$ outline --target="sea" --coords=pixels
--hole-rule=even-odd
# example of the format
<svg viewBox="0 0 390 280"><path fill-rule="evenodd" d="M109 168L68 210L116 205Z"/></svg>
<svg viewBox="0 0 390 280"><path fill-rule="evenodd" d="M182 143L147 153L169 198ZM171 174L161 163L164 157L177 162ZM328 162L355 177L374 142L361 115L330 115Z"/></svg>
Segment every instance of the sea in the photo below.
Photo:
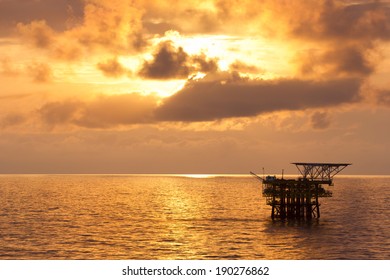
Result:
<svg viewBox="0 0 390 280"><path fill-rule="evenodd" d="M335 176L334 186L326 187L333 192L333 197L320 199L321 217L310 221L293 220L285 221L270 219L271 207L267 206L261 192L261 182L249 175L0 175L0 259L5 260L156 260L301 260L390 260L390 176Z"/></svg>

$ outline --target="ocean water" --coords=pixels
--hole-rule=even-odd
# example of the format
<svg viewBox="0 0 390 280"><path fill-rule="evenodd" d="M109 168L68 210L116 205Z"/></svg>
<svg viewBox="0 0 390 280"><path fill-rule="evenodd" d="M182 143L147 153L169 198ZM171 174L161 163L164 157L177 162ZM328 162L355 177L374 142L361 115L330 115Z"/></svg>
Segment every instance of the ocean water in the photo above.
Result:
<svg viewBox="0 0 390 280"><path fill-rule="evenodd" d="M271 221L270 210L261 194L261 183L251 176L212 176L204 178L167 175L0 175L0 259L90 259L94 260L123 259L294 259L390 259L390 177L336 176L333 187L329 187L333 192L333 197L321 199L321 218L310 222L298 221Z"/></svg>

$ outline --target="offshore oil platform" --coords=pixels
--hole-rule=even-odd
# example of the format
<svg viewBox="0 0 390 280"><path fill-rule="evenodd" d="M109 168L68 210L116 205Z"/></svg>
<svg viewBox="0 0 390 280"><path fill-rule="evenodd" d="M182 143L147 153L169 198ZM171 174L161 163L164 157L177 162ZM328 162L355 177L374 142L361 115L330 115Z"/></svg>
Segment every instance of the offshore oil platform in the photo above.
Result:
<svg viewBox="0 0 390 280"><path fill-rule="evenodd" d="M295 164L302 176L296 179L284 179L282 174L282 178L278 178L274 176L261 177L252 172L249 172L262 182L262 194L266 199L266 204L272 206L271 218L290 219L305 219L309 220L313 218L320 218L319 197L332 197L332 192L324 188L323 185L333 186L333 177L349 165L349 163L304 163L298 162L291 164Z"/></svg>

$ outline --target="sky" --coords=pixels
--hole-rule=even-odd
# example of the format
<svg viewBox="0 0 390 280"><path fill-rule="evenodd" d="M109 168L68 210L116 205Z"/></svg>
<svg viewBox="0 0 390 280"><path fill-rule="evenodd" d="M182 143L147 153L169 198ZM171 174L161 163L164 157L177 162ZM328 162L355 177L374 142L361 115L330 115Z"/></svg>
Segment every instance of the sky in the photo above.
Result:
<svg viewBox="0 0 390 280"><path fill-rule="evenodd" d="M343 174L390 174L390 1L282 0L206 0L202 1L100 0L0 0L0 173L220 173L246 174L250 171L272 173L298 173L291 162L330 162L352 163Z"/></svg>

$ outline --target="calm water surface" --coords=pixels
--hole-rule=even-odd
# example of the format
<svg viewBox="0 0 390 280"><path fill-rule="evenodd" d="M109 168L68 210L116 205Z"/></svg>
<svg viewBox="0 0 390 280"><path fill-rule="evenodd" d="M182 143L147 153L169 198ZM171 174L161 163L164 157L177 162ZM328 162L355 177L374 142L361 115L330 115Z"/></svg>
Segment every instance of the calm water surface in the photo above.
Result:
<svg viewBox="0 0 390 280"><path fill-rule="evenodd" d="M270 210L261 195L261 184L250 176L221 176L206 178L193 178L181 176L93 175L0 175L0 259L390 259L390 177L339 177L335 179L335 186L331 188L334 197L322 199L321 218L310 223L271 221Z"/></svg>

